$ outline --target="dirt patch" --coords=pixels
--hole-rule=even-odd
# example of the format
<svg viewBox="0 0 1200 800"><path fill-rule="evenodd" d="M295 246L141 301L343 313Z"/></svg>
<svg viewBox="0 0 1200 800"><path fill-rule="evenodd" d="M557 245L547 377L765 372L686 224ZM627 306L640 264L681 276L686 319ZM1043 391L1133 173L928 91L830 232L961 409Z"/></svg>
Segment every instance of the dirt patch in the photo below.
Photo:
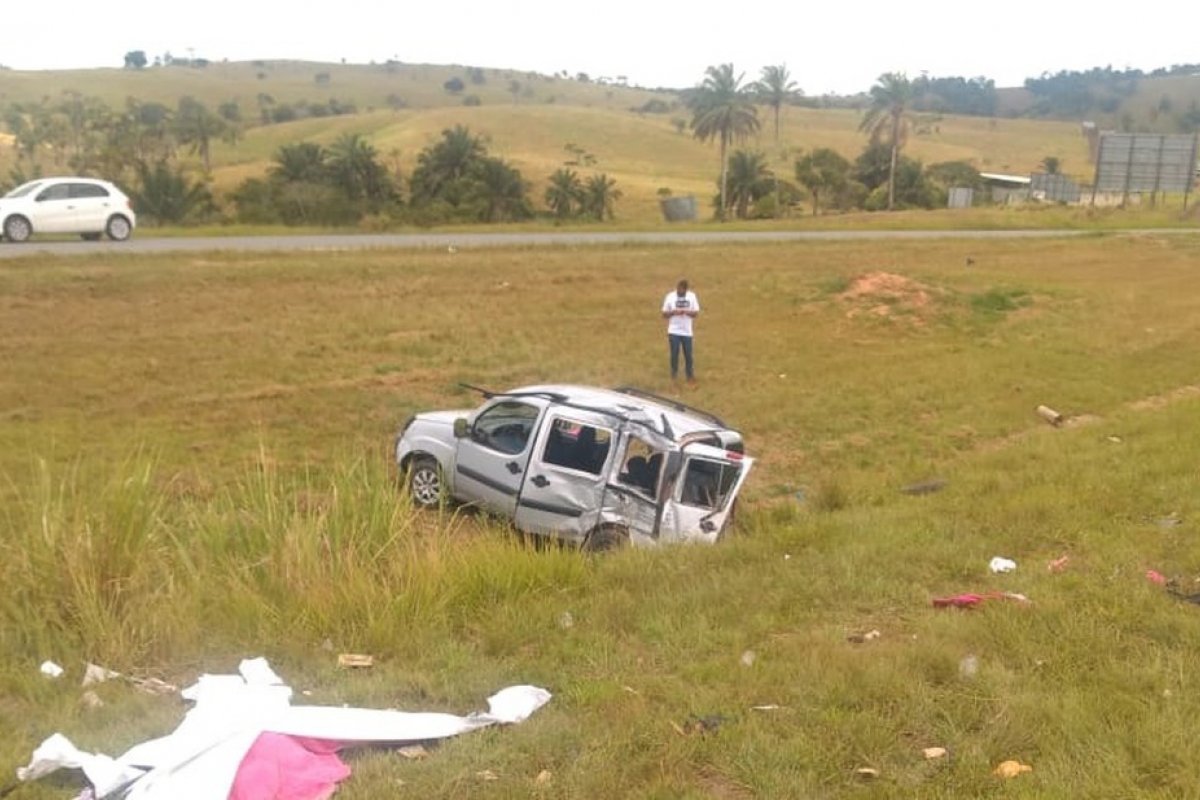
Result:
<svg viewBox="0 0 1200 800"><path fill-rule="evenodd" d="M1200 394L1200 385L1185 385L1163 394L1140 399L1129 404L1130 409L1141 411L1161 409L1181 400L1194 397Z"/></svg>
<svg viewBox="0 0 1200 800"><path fill-rule="evenodd" d="M877 271L863 274L853 280L849 286L837 296L840 300L851 307L846 313L846 317L869 316L883 318L902 318L920 323L929 314L939 291L899 274Z"/></svg>

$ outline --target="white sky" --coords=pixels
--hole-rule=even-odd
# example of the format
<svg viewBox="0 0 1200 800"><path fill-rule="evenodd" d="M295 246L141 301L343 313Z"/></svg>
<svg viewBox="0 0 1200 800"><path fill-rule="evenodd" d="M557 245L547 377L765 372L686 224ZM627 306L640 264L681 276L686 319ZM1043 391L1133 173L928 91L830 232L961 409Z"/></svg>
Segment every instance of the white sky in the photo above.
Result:
<svg viewBox="0 0 1200 800"><path fill-rule="evenodd" d="M164 53L220 60L284 59L360 63L394 58L407 63L455 64L611 77L626 76L632 85L681 88L698 84L707 66L730 61L750 82L764 65L784 64L805 94L850 93L867 90L882 72L992 78L999 87L1016 86L1042 73L1109 65L1149 70L1178 63L1200 63L1200 17L1195 0L1146 0L1132 5L1060 0L985 2L938 0L761 0L751 3L663 0L603 0L591 3L560 0L423 0L313 0L202 0L186 3L175 0L59 0L51 5L3 0L0 64L19 70L121 66L124 52L141 48L151 57Z"/></svg>

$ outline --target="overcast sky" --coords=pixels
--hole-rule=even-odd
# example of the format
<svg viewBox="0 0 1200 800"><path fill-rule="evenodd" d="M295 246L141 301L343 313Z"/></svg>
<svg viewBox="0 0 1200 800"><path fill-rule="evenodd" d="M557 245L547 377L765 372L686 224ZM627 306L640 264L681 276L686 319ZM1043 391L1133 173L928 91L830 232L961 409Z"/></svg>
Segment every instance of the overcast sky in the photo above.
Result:
<svg viewBox="0 0 1200 800"><path fill-rule="evenodd" d="M806 95L866 91L882 72L992 78L999 87L1018 86L1041 73L1108 65L1144 69L1200 61L1200 17L1195 0L1147 0L1131 5L1059 0L1010 0L993 3L940 0L908 0L904 2L768 0L747 3L662 0L614 0L570 3L559 0L455 0L448 2L401 0L346 0L306 3L277 0L121 0L59 0L49 5L5 0L0 22L0 64L19 70L120 66L128 50L213 60L291 59L359 63L397 59L403 62L464 65L625 78L635 86L683 88L699 83L707 66L730 61L752 81L764 65L785 64Z"/></svg>

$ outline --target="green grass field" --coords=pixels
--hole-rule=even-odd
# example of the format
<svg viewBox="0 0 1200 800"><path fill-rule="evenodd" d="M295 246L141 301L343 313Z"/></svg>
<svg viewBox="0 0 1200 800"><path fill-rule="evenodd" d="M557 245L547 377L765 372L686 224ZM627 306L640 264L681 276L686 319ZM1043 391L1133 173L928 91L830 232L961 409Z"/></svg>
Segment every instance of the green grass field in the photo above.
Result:
<svg viewBox="0 0 1200 800"><path fill-rule="evenodd" d="M554 700L522 726L465 735L412 762L386 750L354 753L342 797L1186 797L1196 786L1200 610L1145 579L1157 569L1190 595L1200 575L1195 455L1200 298L1193 289L1200 242L1196 237L1098 234L1084 238L482 250L22 258L0 262L0 723L0 769L8 775L53 730L109 755L176 727L186 704L114 682L98 687L102 709L81 704L84 661L183 684L261 653L311 702L467 713L502 685L530 682L552 690ZM414 410L472 405L459 380L500 388L536 381L631 383L672 395L657 302L680 274L689 275L706 310L697 327L698 386L682 396L739 426L758 459L734 537L716 547L621 552L599 558L523 543L502 526L470 513L417 514L395 488L387 452L398 425ZM1029 604L993 599L975 610L933 609L934 597L1003 590L1027 595ZM72 797L76 784L52 780L18 789L20 798ZM367 652L378 659L371 671L339 671L337 652ZM1010 758L1034 770L1006 782L991 771ZM993 576L986 565L998 554L1018 561L1017 572ZM1068 419L1054 429L1033 412L1045 403ZM37 673L44 658L68 668L59 682ZM941 491L912 496L902 488L943 481ZM950 756L926 762L921 749L938 746Z"/></svg>

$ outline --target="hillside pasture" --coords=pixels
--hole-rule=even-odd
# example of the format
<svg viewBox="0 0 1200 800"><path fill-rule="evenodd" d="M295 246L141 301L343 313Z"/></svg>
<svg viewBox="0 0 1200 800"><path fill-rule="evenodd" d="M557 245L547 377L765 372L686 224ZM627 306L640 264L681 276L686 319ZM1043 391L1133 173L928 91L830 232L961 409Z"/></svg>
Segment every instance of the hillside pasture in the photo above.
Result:
<svg viewBox="0 0 1200 800"><path fill-rule="evenodd" d="M1052 240L965 239L487 250L18 258L0 264L0 729L0 765L16 766L53 730L108 754L173 729L186 706L115 681L95 688L103 708L80 703L84 661L183 684L261 653L311 702L467 713L504 684L536 683L556 697L522 726L467 735L410 762L387 750L351 754L346 798L412 795L455 797L818 797L1187 796L1196 784L1200 610L1145 578L1154 569L1190 596L1200 573L1193 436L1200 395L1193 364L1200 339L1196 236L1101 235ZM463 510L418 514L402 498L387 467L392 435L411 412L477 403L459 381L500 388L556 380L643 386L714 410L742 429L758 462L731 538L716 547L619 552L597 559L521 541L502 525ZM697 326L698 385L692 390L669 382L658 299L684 273L706 309ZM935 609L931 600L971 592L991 595L973 610ZM361 673L336 669L337 652L373 653L377 666ZM76 785L51 781L20 789L30 799L70 796ZM1008 782L992 772L1009 758L1033 768ZM994 576L986 565L997 554L1017 560L1017 572ZM37 673L46 657L68 667L58 682ZM1033 412L1042 403L1065 415L1056 429ZM946 747L948 758L925 760L924 747Z"/></svg>

